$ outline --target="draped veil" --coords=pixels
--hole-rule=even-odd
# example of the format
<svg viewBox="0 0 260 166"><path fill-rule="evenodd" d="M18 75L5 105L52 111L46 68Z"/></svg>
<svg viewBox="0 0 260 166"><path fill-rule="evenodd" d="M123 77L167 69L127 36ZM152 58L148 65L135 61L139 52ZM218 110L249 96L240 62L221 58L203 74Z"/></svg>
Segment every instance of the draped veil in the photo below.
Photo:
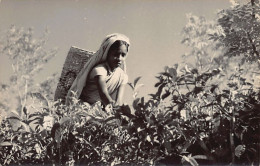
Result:
<svg viewBox="0 0 260 166"><path fill-rule="evenodd" d="M66 104L69 104L70 99L73 95L74 96L72 92L75 92L76 98L79 98L84 87L86 83L88 76L92 69L92 68L98 64L105 62L107 58L107 54L110 47L115 41L120 40L125 41L129 46L130 44L129 39L125 35L117 33L113 33L115 34L108 35L103 41L98 51L94 53L94 54L86 63L82 69L78 74L71 87L68 92L66 99ZM126 64L124 64L124 69L123 69L126 73Z"/></svg>

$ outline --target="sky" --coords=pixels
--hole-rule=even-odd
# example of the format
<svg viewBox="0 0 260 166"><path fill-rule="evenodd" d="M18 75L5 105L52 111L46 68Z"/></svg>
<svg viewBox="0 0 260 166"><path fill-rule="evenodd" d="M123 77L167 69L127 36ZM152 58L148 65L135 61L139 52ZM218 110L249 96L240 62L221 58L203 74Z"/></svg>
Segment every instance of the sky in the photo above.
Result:
<svg viewBox="0 0 260 166"><path fill-rule="evenodd" d="M0 0L0 37L4 35L5 31L12 25L26 28L33 27L35 36L41 36L47 27L49 31L47 45L47 49L58 48L58 53L44 68L35 79L39 82L41 82L53 73L57 72L60 74L66 57L70 47L74 46L91 51L97 51L104 37L115 32L124 34L130 38L131 45L126 62L127 64L127 73L129 77L129 81L133 82L136 77L142 76L140 82L145 85L140 89L139 96L146 96L151 93L155 92L154 85L157 81L155 77L158 73L163 71L164 66L173 65L181 61L181 56L189 49L181 44L181 32L187 21L186 15L189 13L199 16L204 16L208 20L213 20L216 16L217 10L229 8L230 4L229 0ZM7 82L8 78L12 71L10 63L6 57L0 54L0 82ZM132 98L130 87L127 87L125 94L125 101L129 102Z"/></svg>

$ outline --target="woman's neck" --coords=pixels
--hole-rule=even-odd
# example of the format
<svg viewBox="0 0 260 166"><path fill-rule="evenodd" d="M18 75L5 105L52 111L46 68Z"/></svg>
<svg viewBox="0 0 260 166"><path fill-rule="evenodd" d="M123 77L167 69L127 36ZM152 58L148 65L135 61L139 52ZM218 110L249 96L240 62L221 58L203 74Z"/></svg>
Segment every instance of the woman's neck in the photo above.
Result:
<svg viewBox="0 0 260 166"><path fill-rule="evenodd" d="M117 67L110 66L107 62L109 68L112 72L115 71L115 70Z"/></svg>
<svg viewBox="0 0 260 166"><path fill-rule="evenodd" d="M113 67L108 64L110 63L106 63L106 64L108 68L109 72L114 72L117 67Z"/></svg>

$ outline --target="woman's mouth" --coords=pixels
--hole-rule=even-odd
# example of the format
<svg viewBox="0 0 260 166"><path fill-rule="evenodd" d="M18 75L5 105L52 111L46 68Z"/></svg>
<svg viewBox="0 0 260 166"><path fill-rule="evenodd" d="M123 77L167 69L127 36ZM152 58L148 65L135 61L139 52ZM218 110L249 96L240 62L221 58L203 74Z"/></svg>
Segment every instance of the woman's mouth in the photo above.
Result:
<svg viewBox="0 0 260 166"><path fill-rule="evenodd" d="M121 62L115 62L116 65L119 66L121 65Z"/></svg>

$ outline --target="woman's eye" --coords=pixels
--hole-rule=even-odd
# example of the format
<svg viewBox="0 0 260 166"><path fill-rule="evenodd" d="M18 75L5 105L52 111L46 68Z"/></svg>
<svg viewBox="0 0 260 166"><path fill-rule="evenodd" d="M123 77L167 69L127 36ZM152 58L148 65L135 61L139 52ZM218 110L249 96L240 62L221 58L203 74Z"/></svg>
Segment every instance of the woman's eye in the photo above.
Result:
<svg viewBox="0 0 260 166"><path fill-rule="evenodd" d="M119 54L114 54L114 58L118 58L122 57L122 58L126 57L126 54L122 53L117 53Z"/></svg>
<svg viewBox="0 0 260 166"><path fill-rule="evenodd" d="M115 54L114 57L116 58L120 57L120 54Z"/></svg>

